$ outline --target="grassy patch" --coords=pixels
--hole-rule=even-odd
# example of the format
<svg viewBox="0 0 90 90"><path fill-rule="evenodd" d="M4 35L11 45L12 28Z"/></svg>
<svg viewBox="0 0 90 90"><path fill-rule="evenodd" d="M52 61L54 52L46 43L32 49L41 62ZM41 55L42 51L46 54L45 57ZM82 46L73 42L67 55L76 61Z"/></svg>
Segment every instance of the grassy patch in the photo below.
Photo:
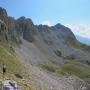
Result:
<svg viewBox="0 0 90 90"><path fill-rule="evenodd" d="M69 64L64 64L66 65L62 66L62 71L68 73L70 75L75 75L89 83L90 83L90 73L89 69L82 66L80 65L82 64L76 63L67 63Z"/></svg>
<svg viewBox="0 0 90 90"><path fill-rule="evenodd" d="M86 45L82 43L77 40L72 40L72 39L67 37L67 38L64 39L69 42L67 43L71 45L74 47L79 48L83 50L88 51L90 52L90 46Z"/></svg>
<svg viewBox="0 0 90 90"><path fill-rule="evenodd" d="M64 76L71 75L75 75L87 82L90 83L90 70L89 72L90 67L88 66L87 68L85 64L85 67L83 63L82 65L81 63L74 60L71 60L69 61L65 64L61 66L58 66L51 63L49 64L50 63L47 64L45 63L41 65L41 67L49 71L57 74L61 76L62 75L66 75Z"/></svg>
<svg viewBox="0 0 90 90"><path fill-rule="evenodd" d="M3 63L6 64L7 68L7 72L10 73L18 73L23 74L23 71L24 69L22 65L19 61L20 60L16 60L18 59L8 51L5 47L1 46L0 47L0 64L2 69L2 65ZM2 71L1 70L1 72L2 72Z"/></svg>
<svg viewBox="0 0 90 90"><path fill-rule="evenodd" d="M42 63L44 64L39 64L39 66L51 72L55 72L57 67L54 65L50 63Z"/></svg>
<svg viewBox="0 0 90 90"><path fill-rule="evenodd" d="M28 73L28 69L23 66L23 65L18 59L12 51L10 51L10 50L7 46L3 45L3 42L2 45L0 43L0 89L2 85L1 84L2 79L3 81L2 67L3 63L6 64L7 69L6 72L7 70L5 77L6 79L15 80L16 81L19 88L21 90L43 90L41 89L40 89L40 85L39 87L37 83L36 85L36 83L33 79L30 73L29 71ZM23 82L21 78L18 78L14 75L17 74L23 78L24 79L25 79ZM45 90L47 89L42 89Z"/></svg>

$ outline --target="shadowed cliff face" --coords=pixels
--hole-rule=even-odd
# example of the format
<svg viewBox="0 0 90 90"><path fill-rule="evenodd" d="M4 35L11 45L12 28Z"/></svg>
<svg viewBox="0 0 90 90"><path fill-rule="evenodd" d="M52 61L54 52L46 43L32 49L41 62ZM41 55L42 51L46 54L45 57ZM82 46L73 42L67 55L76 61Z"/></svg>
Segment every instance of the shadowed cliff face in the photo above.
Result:
<svg viewBox="0 0 90 90"><path fill-rule="evenodd" d="M7 17L7 13L5 9L0 7L0 20L5 21L3 22L7 25L8 18Z"/></svg>
<svg viewBox="0 0 90 90"><path fill-rule="evenodd" d="M5 9L0 7L0 32L1 36L0 34L1 41L9 41L8 30L8 22L7 13Z"/></svg>
<svg viewBox="0 0 90 90"><path fill-rule="evenodd" d="M0 16L1 26L0 31L3 31L3 35L2 33L3 37L2 41L6 39L6 41L8 41L10 43L15 42L16 43L20 43L20 39L17 32L16 23L14 22L16 22L14 18L13 17L9 17L7 14L6 10L4 8L0 8Z"/></svg>
<svg viewBox="0 0 90 90"><path fill-rule="evenodd" d="M26 40L30 42L33 42L34 40L34 36L36 33L36 29L31 19L23 17L20 17L17 21L16 19L16 23L18 28L17 27L19 35L21 36Z"/></svg>

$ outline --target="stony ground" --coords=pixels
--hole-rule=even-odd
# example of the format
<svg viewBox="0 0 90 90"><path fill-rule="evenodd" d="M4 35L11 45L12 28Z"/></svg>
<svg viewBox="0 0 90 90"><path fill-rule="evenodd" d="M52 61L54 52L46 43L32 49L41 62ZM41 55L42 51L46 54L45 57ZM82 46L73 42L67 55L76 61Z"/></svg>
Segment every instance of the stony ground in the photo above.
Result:
<svg viewBox="0 0 90 90"><path fill-rule="evenodd" d="M18 47L16 50L17 55L21 58L21 60L28 69L32 74L33 77L35 81L39 84L41 88L43 87L47 90L88 90L86 87L86 86L85 82L81 80L75 76L71 76L67 77L63 76L64 77L59 77L48 72L44 70L39 68L39 67L31 65L29 61L30 60L30 56L34 57L28 52L30 52L28 47L25 47L23 44L20 49ZM26 61L27 59L27 63Z"/></svg>

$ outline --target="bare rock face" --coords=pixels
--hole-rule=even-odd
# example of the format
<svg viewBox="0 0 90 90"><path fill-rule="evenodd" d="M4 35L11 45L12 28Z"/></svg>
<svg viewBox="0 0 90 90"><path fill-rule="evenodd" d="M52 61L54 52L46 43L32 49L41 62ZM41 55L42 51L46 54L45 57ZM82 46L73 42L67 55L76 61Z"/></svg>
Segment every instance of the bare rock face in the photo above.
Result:
<svg viewBox="0 0 90 90"><path fill-rule="evenodd" d="M6 10L4 8L0 8L0 19L1 23L4 23L2 24L1 25L2 28L0 28L5 30L6 28L7 30L3 32L6 33L5 36L7 33L10 42L14 42L19 43L21 42L20 37L22 37L26 40L30 42L33 42L34 40L34 35L36 35L36 28L33 23L31 19L23 17L20 17L20 18L16 20L12 17L8 16Z"/></svg>
<svg viewBox="0 0 90 90"><path fill-rule="evenodd" d="M54 41L53 37L54 38L56 38L56 40L65 42L65 43L69 41L65 39L67 39L67 38L71 40L76 41L76 39L74 35L71 30L67 27L65 27L65 26L58 23L59 24L57 24L54 26L48 27L50 26L45 25L41 25L37 26L39 33L43 36L42 39L44 36L44 40L50 41L51 40L52 41ZM50 39L50 40L49 40L49 39Z"/></svg>
<svg viewBox="0 0 90 90"><path fill-rule="evenodd" d="M20 43L20 39L17 33L16 27L15 20L14 18L8 16L6 10L4 8L0 8L0 22L1 26L0 24L1 28L0 29L2 37L1 35L1 38L2 42L5 38L9 43L11 43L13 42Z"/></svg>
<svg viewBox="0 0 90 90"><path fill-rule="evenodd" d="M36 33L36 29L31 19L23 17L20 17L16 22L18 28L17 28L19 32L20 35L26 40L30 42L33 42L34 40L34 36Z"/></svg>
<svg viewBox="0 0 90 90"><path fill-rule="evenodd" d="M13 43L13 41L17 43L21 43L20 37L17 31L16 20L12 17L8 17L8 33L10 37L10 39Z"/></svg>
<svg viewBox="0 0 90 90"><path fill-rule="evenodd" d="M4 20L4 22L7 26L8 17L7 19L7 13L5 9L0 7L0 18L3 22Z"/></svg>
<svg viewBox="0 0 90 90"><path fill-rule="evenodd" d="M1 40L6 41L7 40L8 42L8 33L7 20L7 14L5 9L1 8L0 9L0 41L3 41Z"/></svg>
<svg viewBox="0 0 90 90"><path fill-rule="evenodd" d="M74 35L71 30L67 27L64 27L66 26L59 24L61 23L59 23L55 25L56 31L60 32L63 36L63 37L67 37L73 39L71 40L76 40L75 36Z"/></svg>

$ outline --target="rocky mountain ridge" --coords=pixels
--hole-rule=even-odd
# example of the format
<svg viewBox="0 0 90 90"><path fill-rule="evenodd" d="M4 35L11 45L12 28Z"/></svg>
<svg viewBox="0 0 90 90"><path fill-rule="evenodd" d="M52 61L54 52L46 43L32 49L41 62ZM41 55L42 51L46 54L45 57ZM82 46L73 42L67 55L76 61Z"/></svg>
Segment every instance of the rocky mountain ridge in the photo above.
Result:
<svg viewBox="0 0 90 90"><path fill-rule="evenodd" d="M67 90L67 86L70 90L77 90L77 87L78 86L79 89L78 90L83 90L82 88L85 84L86 89L85 87L84 90L87 90L87 83L89 83L90 85L90 71L89 73L90 66L89 68L90 62L90 56L89 47L87 47L78 42L76 39L76 38L69 28L64 26L60 24L56 24L55 26L48 27L50 26L44 25L34 25L34 24L31 19L23 17L18 18L20 19L15 19L7 14L6 10L2 8L0 8L0 43L2 42L6 44L10 47L17 56L21 58L21 61L24 61L24 63L27 67L29 64L29 67L27 68L31 68L34 75L33 75L37 82L41 83L41 85L44 84L42 85L46 84L49 88L48 90L49 90L54 87L54 90L62 90L59 88L59 84L61 85L62 89L63 90ZM39 69L38 68L39 67L43 68L46 70L52 73L58 74L61 75L67 75L60 81L59 82L56 78L55 80L56 77L53 78L53 75L49 76L49 74ZM80 80L80 82L78 78L77 77L77 81L73 82L75 81L72 82L72 80L76 80L76 78L71 77L70 81L68 75L73 76L73 75L77 76L85 81L83 86L83 83L79 83L84 81ZM30 67L31 63L33 65L37 65L38 67L36 66L34 70L32 66ZM69 80L70 84L71 85L65 85L68 84L68 82ZM66 80L67 78L67 82L66 84L64 80ZM15 43L18 46L14 46ZM62 81L65 84L61 84ZM79 82L78 83L76 86L76 82ZM85 48L87 48L87 50L83 49ZM52 81L52 80L55 82L54 84ZM40 77L39 79L37 78ZM47 79L44 78L46 77ZM82 47L84 46L84 48ZM72 89L70 89L71 87ZM65 78L66 76L66 79Z"/></svg>
<svg viewBox="0 0 90 90"><path fill-rule="evenodd" d="M64 26L64 25L59 24L59 23L54 26L48 27L50 26L44 25L34 25L31 19L27 18L23 17L25 16L18 18L20 19L15 20L13 17L9 16L8 15L5 9L4 8L0 8L0 15L1 27L0 31L2 31L4 27L5 32L4 30L3 33L4 31L3 36L4 36L3 38L11 44L14 42L19 44L22 43L21 37L22 38L25 40L29 41L30 43L34 43L40 50L49 56L49 58L51 57L55 58L54 59L50 58L53 60L60 61L60 59L64 61L63 58L70 57L72 57L76 59L81 60L81 61L86 59L87 60L89 59L89 55L86 53L85 55L84 51L78 49L72 46L75 46L70 44L73 42L77 42L76 38L72 32L69 28Z"/></svg>
<svg viewBox="0 0 90 90"><path fill-rule="evenodd" d="M14 17L8 16L8 15L5 9L4 8L0 8L0 20L1 20L6 24L8 33L10 36L11 37L16 38L13 36L15 36L17 37L18 35L17 36L15 35L12 35L13 33L16 34L16 33L23 37L24 38L27 40L32 38L33 38L33 34L34 35L38 32L36 31L41 31L42 32L43 31L48 32L50 30L55 30L55 31L59 30L61 34L62 31L62 35L65 36L63 32L66 32L66 35L71 36L72 36L73 39L75 39L74 35L73 34L70 29L60 24L56 24L56 25L51 27L44 25L35 26L32 21L31 19L27 18L26 18L23 16L16 20L15 21ZM28 40L31 41L33 40ZM60 30L61 28L61 32ZM31 35L31 38L30 37Z"/></svg>

